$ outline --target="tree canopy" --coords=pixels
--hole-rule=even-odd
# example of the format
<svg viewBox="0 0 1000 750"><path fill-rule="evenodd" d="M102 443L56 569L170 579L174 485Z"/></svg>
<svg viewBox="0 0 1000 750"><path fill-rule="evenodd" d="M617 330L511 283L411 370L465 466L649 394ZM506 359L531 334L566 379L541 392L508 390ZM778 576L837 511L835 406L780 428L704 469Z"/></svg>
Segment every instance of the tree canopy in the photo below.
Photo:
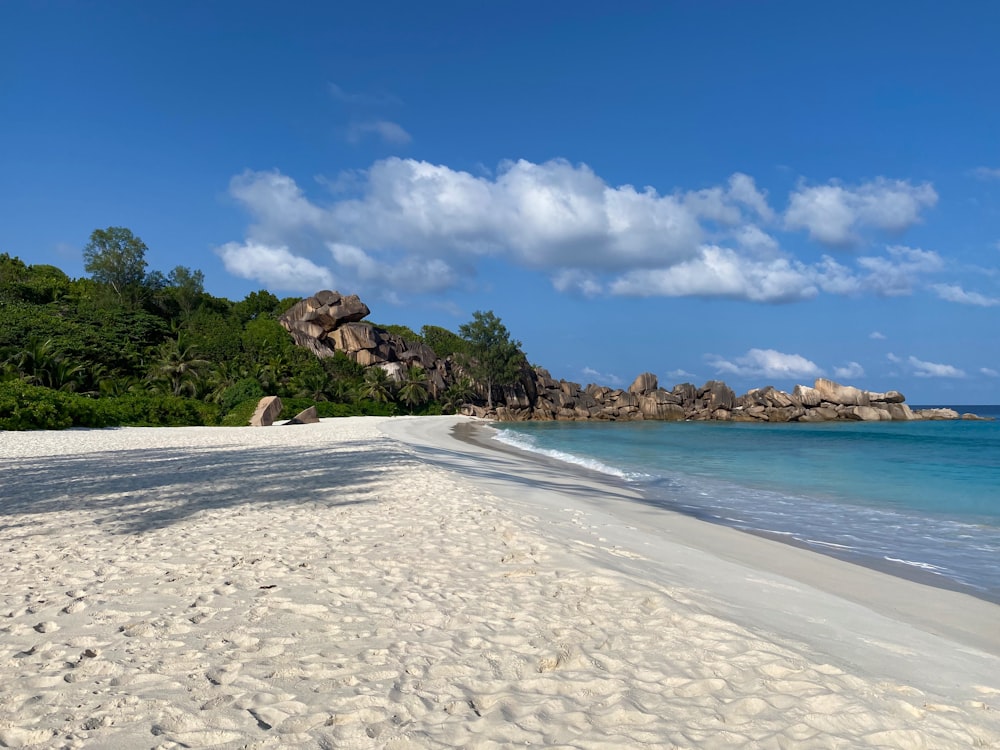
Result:
<svg viewBox="0 0 1000 750"><path fill-rule="evenodd" d="M509 331L492 311L475 311L471 322L461 325L459 331L466 343L467 365L474 378L486 385L488 409L493 407L493 392L495 387L512 384L517 378L525 358L520 348L522 343L511 338Z"/></svg>
<svg viewBox="0 0 1000 750"><path fill-rule="evenodd" d="M249 293L241 302L215 297L205 290L203 272L178 265L167 274L147 268L145 243L125 227L94 230L83 254L88 275L74 280L53 265L29 265L7 254L0 254L0 430L121 425L245 424L261 395L278 395L285 406L284 419L314 404L321 417L376 414L453 412L481 397L493 406L496 387L514 382L524 361L519 346L493 312L477 312L460 334L435 326L424 326L418 334L406 326L383 326L412 343L425 342L447 365L448 380L435 370L425 370L411 361L405 371L394 370L392 377L381 366L364 367L341 351L322 359L296 344L277 319L299 299L280 299L265 289Z"/></svg>
<svg viewBox="0 0 1000 750"><path fill-rule="evenodd" d="M146 280L146 262L145 257L148 247L126 227L109 227L103 230L97 229L93 231L88 242L83 251L85 269L96 282L112 290L120 302L135 308L141 300Z"/></svg>

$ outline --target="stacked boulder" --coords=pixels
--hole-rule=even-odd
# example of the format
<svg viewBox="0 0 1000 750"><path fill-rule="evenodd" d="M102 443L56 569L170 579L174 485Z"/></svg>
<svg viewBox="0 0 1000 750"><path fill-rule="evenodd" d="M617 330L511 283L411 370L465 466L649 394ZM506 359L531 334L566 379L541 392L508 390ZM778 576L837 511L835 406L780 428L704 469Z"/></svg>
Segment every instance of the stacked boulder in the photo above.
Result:
<svg viewBox="0 0 1000 750"><path fill-rule="evenodd" d="M515 383L497 389L497 407L492 410L481 404L466 404L463 414L507 421L542 420L666 421L817 422L837 420L872 421L905 421L917 419L959 419L959 413L949 409L912 410L898 391L870 392L821 378L811 386L797 385L791 394L769 387L754 389L739 397L722 381L709 381L699 388L686 382L668 390L659 387L656 375L642 372L626 390L591 384L583 387L578 383L554 379L546 369L524 365ZM419 365L426 371L432 397L437 397L466 373L452 357L439 358L427 344L411 341L362 321L371 311L356 295L345 296L326 289L297 303L278 319L298 345L306 347L320 357L329 357L340 351L362 367L382 367L390 377L401 383L409 366Z"/></svg>
<svg viewBox="0 0 1000 750"><path fill-rule="evenodd" d="M408 367L420 365L427 374L432 396L437 397L455 379L452 360L438 358L430 347L421 342L409 342L397 335L362 321L371 311L356 295L344 296L335 291L323 290L297 303L279 318L279 322L292 336L295 343L308 349L321 358L332 357L339 351L363 367L377 366L385 370L389 377L399 382L404 381Z"/></svg>
<svg viewBox="0 0 1000 750"><path fill-rule="evenodd" d="M820 377L813 386L798 385L791 394L770 386L752 390L739 397L722 381L709 381L699 388L689 383L678 384L669 391L659 387L656 376L649 372L639 375L626 391L591 384L583 388L577 383L563 380L555 381L545 369L536 367L534 389L537 395L532 405L510 403L497 409L495 417L501 421L546 420L581 421L589 420L622 421L654 420L659 421L723 421L784 423L789 422L858 421L908 421L918 419L958 419L960 414L950 409L912 410L898 391L874 392L842 385ZM466 413L477 416L491 416L481 407L470 407Z"/></svg>

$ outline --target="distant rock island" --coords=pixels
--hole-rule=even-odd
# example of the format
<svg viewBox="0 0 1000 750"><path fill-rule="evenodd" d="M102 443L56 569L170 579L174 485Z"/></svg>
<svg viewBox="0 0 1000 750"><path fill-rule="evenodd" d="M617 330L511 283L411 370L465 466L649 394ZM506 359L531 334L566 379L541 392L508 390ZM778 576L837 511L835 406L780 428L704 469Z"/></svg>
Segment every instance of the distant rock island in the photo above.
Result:
<svg viewBox="0 0 1000 750"><path fill-rule="evenodd" d="M977 415L959 413L947 408L911 409L899 391L872 392L819 377L812 386L797 385L790 394L767 385L738 396L724 382L712 380L699 387L686 382L667 390L659 387L655 374L642 372L626 390L591 384L584 387L574 382L553 379L546 369L525 364L514 383L499 388L499 397L492 411L478 402L465 405L462 410L466 415L505 421L549 420L580 421L688 421L780 422L889 421L978 419ZM419 365L426 371L431 395L437 397L460 378L468 376L459 360L452 356L441 358L424 342L414 342L363 321L371 312L358 296L324 290L295 304L278 320L298 344L325 358L339 351L364 367L381 367L392 379L401 382L410 366Z"/></svg>

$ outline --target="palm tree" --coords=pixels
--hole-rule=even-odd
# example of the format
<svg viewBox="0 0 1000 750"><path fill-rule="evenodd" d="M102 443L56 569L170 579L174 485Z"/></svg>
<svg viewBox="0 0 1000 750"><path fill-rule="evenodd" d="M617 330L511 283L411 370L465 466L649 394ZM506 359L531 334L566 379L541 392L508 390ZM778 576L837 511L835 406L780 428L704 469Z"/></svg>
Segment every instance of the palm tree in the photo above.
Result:
<svg viewBox="0 0 1000 750"><path fill-rule="evenodd" d="M81 365L71 362L62 355L56 352L53 340L51 338L44 341L32 340L28 346L13 358L14 365L23 380L29 383L57 390L74 391L81 383L86 369Z"/></svg>
<svg viewBox="0 0 1000 750"><path fill-rule="evenodd" d="M426 374L423 368L417 364L408 368L406 379L401 386L398 392L398 396L401 401L408 405L411 409L424 403L429 399L429 395Z"/></svg>
<svg viewBox="0 0 1000 750"><path fill-rule="evenodd" d="M43 385L45 370L49 368L55 356L53 339L42 340L32 339L27 347L14 356L11 360L25 382L36 385Z"/></svg>
<svg viewBox="0 0 1000 750"><path fill-rule="evenodd" d="M140 392L144 390L143 382L137 377L130 375L123 375L123 376L103 378L98 383L98 393L102 396L122 396L133 393Z"/></svg>
<svg viewBox="0 0 1000 750"><path fill-rule="evenodd" d="M171 394L177 396L187 393L193 397L197 392L197 382L201 376L201 371L210 364L207 360L200 358L191 346L184 345L180 338L168 340L162 344L158 352L159 358L153 367L150 380L161 380Z"/></svg>
<svg viewBox="0 0 1000 750"><path fill-rule="evenodd" d="M475 391L472 381L466 377L461 377L449 386L445 391L442 397L442 405L445 410L452 412L456 412L466 403L472 400L475 396Z"/></svg>
<svg viewBox="0 0 1000 750"><path fill-rule="evenodd" d="M330 399L329 389L331 381L322 368L310 368L292 381L295 387L295 397L309 398L314 401L326 401Z"/></svg>
<svg viewBox="0 0 1000 750"><path fill-rule="evenodd" d="M72 363L61 357L54 357L49 363L47 368L42 371L42 380L41 384L54 390L75 391L80 384L86 371L82 365Z"/></svg>
<svg viewBox="0 0 1000 750"><path fill-rule="evenodd" d="M359 388L359 395L363 398L367 398L378 403L385 403L392 400L392 384L388 375L385 370L377 366L373 366L368 369L365 374L364 380Z"/></svg>

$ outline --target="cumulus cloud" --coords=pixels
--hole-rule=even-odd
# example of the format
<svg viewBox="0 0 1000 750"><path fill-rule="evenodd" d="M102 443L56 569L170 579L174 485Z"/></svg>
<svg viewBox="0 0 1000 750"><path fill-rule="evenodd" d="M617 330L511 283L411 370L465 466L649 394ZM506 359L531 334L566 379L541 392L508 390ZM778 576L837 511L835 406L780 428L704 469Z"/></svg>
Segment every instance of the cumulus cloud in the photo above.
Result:
<svg viewBox="0 0 1000 750"><path fill-rule="evenodd" d="M763 303L795 302L822 294L904 294L913 289L921 275L940 269L942 261L935 253L899 246L843 264L828 256L809 264L783 252L777 239L767 229L777 224L767 196L747 174L735 173L725 184L696 191L661 194L651 187L611 186L586 165L558 159L538 163L522 160L503 162L495 173L462 171L424 161L394 157L374 162L370 168L323 183L332 188L324 201L311 200L293 179L277 171L245 172L231 179L230 193L252 216L245 243L274 248L289 248L351 285L377 284L376 293L440 292L474 275L478 263L487 256L547 274L557 291L585 295L717 297ZM831 186L857 197L841 202L853 212L850 227L905 222L906 210L898 209L894 220L888 207L910 195L912 205L929 202L932 188L883 179L853 190Z"/></svg>
<svg viewBox="0 0 1000 750"><path fill-rule="evenodd" d="M761 302L789 302L814 297L818 292L812 273L807 269L784 258L760 261L741 256L733 250L714 246L707 246L700 249L698 256L667 268L627 272L612 282L609 288L613 294L638 297L661 296L694 296L723 297Z"/></svg>
<svg viewBox="0 0 1000 750"><path fill-rule="evenodd" d="M870 339L877 340L885 340L887 337L879 331L873 331L869 336Z"/></svg>
<svg viewBox="0 0 1000 750"><path fill-rule="evenodd" d="M733 238L740 247L756 255L771 256L779 252L779 244L776 239L753 224L746 224L733 232Z"/></svg>
<svg viewBox="0 0 1000 750"><path fill-rule="evenodd" d="M273 247L249 241L244 243L230 242L217 249L227 271L241 278L255 280L270 288L302 293L313 293L318 289L334 287L333 276L329 269L318 266L305 258L294 255L286 246Z"/></svg>
<svg viewBox="0 0 1000 750"><path fill-rule="evenodd" d="M985 307L989 307L1000 305L1000 298L990 297L977 292L965 291L960 285L952 284L936 284L931 287L940 298L955 303Z"/></svg>
<svg viewBox="0 0 1000 750"><path fill-rule="evenodd" d="M706 361L719 372L748 377L781 378L795 378L816 377L824 374L823 370L813 362L797 354L787 354L771 349L762 349L752 348L743 356L728 360L716 355L706 355Z"/></svg>
<svg viewBox="0 0 1000 750"><path fill-rule="evenodd" d="M457 275L449 265L440 259L432 258L428 259L412 257L397 258L394 263L385 263L371 257L358 247L341 243L329 243L328 248L334 260L339 267L352 270L357 278L364 282L371 282L391 288L417 293L438 292L449 288L455 284Z"/></svg>
<svg viewBox="0 0 1000 750"><path fill-rule="evenodd" d="M911 294L921 274L934 273L944 268L944 261L936 252L902 246L892 246L887 248L887 255L858 258L858 265L867 272L864 283L867 289L881 296L898 296Z"/></svg>
<svg viewBox="0 0 1000 750"><path fill-rule="evenodd" d="M913 356L909 356L907 362L913 369L914 374L919 377L927 377L960 378L965 377L965 372L951 365L930 362L920 360Z"/></svg>
<svg viewBox="0 0 1000 750"><path fill-rule="evenodd" d="M604 292L604 287L595 274L574 269L562 269L554 272L551 279L554 287L557 291L569 293L577 293L587 297L594 297Z"/></svg>
<svg viewBox="0 0 1000 750"><path fill-rule="evenodd" d="M930 183L915 185L905 180L891 180L881 177L854 187L844 186L835 182L817 186L801 186L791 194L783 220L787 229L806 229L812 239L832 247L849 247L860 243L860 232L869 227L894 233L902 232L920 221L922 210L934 206L939 198Z"/></svg>
<svg viewBox="0 0 1000 750"><path fill-rule="evenodd" d="M293 179L277 171L255 172L247 170L231 179L229 189L231 195L245 206L255 220L249 231L252 238L265 242L281 243L282 239L309 231L319 231L328 220L328 214L309 200Z"/></svg>
<svg viewBox="0 0 1000 750"><path fill-rule="evenodd" d="M989 377L996 377L1000 376L1000 372L997 371L991 368L984 367L979 369L980 373Z"/></svg>
<svg viewBox="0 0 1000 750"><path fill-rule="evenodd" d="M366 135L375 135L385 142L394 145L404 145L412 142L412 137L400 124L387 120L372 120L352 123L348 130L347 138L350 143L359 143Z"/></svg>
<svg viewBox="0 0 1000 750"><path fill-rule="evenodd" d="M675 297L684 296L720 297L770 303L794 302L815 297L821 292L840 295L875 294L881 296L897 296L911 293L922 275L943 269L943 260L934 252L898 246L888 247L886 255L863 257L857 260L858 269L852 269L827 256L811 265L783 257L760 259L743 255L731 249L707 245L701 247L696 257L666 268L627 272L612 281L607 288L613 294L638 297L661 296Z"/></svg>
<svg viewBox="0 0 1000 750"><path fill-rule="evenodd" d="M844 380L861 377L865 374L864 368L857 362L852 361L844 366L834 368L833 372L835 377Z"/></svg>
<svg viewBox="0 0 1000 750"><path fill-rule="evenodd" d="M766 192L758 189L753 178L741 173L734 173L729 179L726 187L715 187L686 193L682 197L683 203L698 217L733 226L740 224L744 218L744 209L748 209L762 221L769 222L774 218L774 213L768 204Z"/></svg>

